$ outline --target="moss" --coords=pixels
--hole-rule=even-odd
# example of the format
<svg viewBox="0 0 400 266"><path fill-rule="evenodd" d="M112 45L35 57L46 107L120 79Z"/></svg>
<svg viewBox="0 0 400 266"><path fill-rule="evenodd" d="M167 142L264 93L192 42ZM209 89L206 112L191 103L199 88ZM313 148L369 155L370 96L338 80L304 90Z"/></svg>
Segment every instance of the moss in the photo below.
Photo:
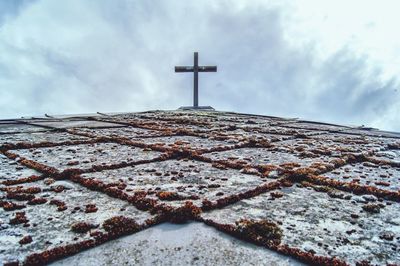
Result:
<svg viewBox="0 0 400 266"><path fill-rule="evenodd" d="M52 190L53 191L57 193L59 193L63 191L64 191L65 187L61 185L60 185L53 187Z"/></svg>
<svg viewBox="0 0 400 266"><path fill-rule="evenodd" d="M313 189L318 192L331 192L333 189L331 187L325 186L313 186Z"/></svg>
<svg viewBox="0 0 400 266"><path fill-rule="evenodd" d="M400 202L400 192L385 190L381 189L371 186L365 185L361 185L355 182L347 182L336 180L331 179L327 177L311 175L307 177L307 181L314 184L327 186L336 189L349 192L356 194L371 194L376 196L380 198L384 198L388 200Z"/></svg>
<svg viewBox="0 0 400 266"><path fill-rule="evenodd" d="M24 178L9 180L2 181L1 184L8 186L11 185L15 185L24 183L33 182L43 179L41 178L43 177L35 175L31 175L31 176Z"/></svg>
<svg viewBox="0 0 400 266"><path fill-rule="evenodd" d="M6 211L11 211L25 208L26 206L27 205L14 203L13 202L3 201L0 200L0 207L1 207Z"/></svg>
<svg viewBox="0 0 400 266"><path fill-rule="evenodd" d="M189 220L196 220L199 218L202 211L199 207L195 206L191 201L187 201L182 207L177 208L173 208L169 206L164 206L162 205L158 207L158 211L160 211L163 219L172 223L176 223L181 224L186 222Z"/></svg>
<svg viewBox="0 0 400 266"><path fill-rule="evenodd" d="M202 202L202 210L207 211L207 210L211 210L214 206L214 204L209 200L208 199L204 199Z"/></svg>
<svg viewBox="0 0 400 266"><path fill-rule="evenodd" d="M98 209L95 204L89 204L85 206L85 213L90 213L97 212Z"/></svg>
<svg viewBox="0 0 400 266"><path fill-rule="evenodd" d="M278 191L272 191L274 192L270 192L272 193L270 194L272 198L280 198L284 196L284 194L282 192Z"/></svg>
<svg viewBox="0 0 400 266"><path fill-rule="evenodd" d="M28 200L28 205L38 205L43 204L47 202L47 199L43 198L35 198L33 199L29 201Z"/></svg>
<svg viewBox="0 0 400 266"><path fill-rule="evenodd" d="M7 195L7 199L12 199L20 201L29 201L34 199L35 197L34 195L26 193L22 193L8 192Z"/></svg>
<svg viewBox="0 0 400 266"><path fill-rule="evenodd" d="M9 193L19 193L32 194L36 194L41 192L41 188L37 187L32 187L24 188L21 186L18 186L14 187L10 187L3 189Z"/></svg>
<svg viewBox="0 0 400 266"><path fill-rule="evenodd" d="M377 185L384 186L390 186L390 183L388 182L382 181L378 181L374 183Z"/></svg>
<svg viewBox="0 0 400 266"><path fill-rule="evenodd" d="M19 244L23 245L28 244L32 242L32 237L28 235L28 236L23 237L19 242Z"/></svg>
<svg viewBox="0 0 400 266"><path fill-rule="evenodd" d="M29 221L25 215L25 212L16 212L14 218L10 219L10 224L14 224L12 225L19 224L25 224L29 222Z"/></svg>
<svg viewBox="0 0 400 266"><path fill-rule="evenodd" d="M56 209L59 211L63 211L67 209L67 207L65 203L66 202L64 202L60 200L52 199L54 200L51 200L49 204L51 205L55 205L59 208Z"/></svg>
<svg viewBox="0 0 400 266"><path fill-rule="evenodd" d="M183 200L193 199L194 200L199 198L196 196L188 196L180 195L180 194L176 192L161 191L156 194L156 196L161 200L166 201Z"/></svg>
<svg viewBox="0 0 400 266"><path fill-rule="evenodd" d="M81 251L92 247L96 245L96 242L93 240L85 240L85 241L73 244L58 247L44 251L40 253L34 253L28 256L22 265L45 265L51 262L60 258L75 254Z"/></svg>
<svg viewBox="0 0 400 266"><path fill-rule="evenodd" d="M122 235L135 232L139 230L140 228L139 224L137 224L135 220L122 216L117 216L106 220L102 225L105 230L110 233L112 233L116 235Z"/></svg>
<svg viewBox="0 0 400 266"><path fill-rule="evenodd" d="M379 213L380 211L381 206L377 204L367 204L363 206L362 209L367 212L372 213Z"/></svg>
<svg viewBox="0 0 400 266"><path fill-rule="evenodd" d="M6 262L5 261L4 266L19 266L19 264L20 266L19 261L14 261L10 262Z"/></svg>
<svg viewBox="0 0 400 266"><path fill-rule="evenodd" d="M271 221L265 220L261 220L259 221L243 219L236 222L236 232L251 240L263 243L270 244L270 243L279 244L282 238L282 229L278 225Z"/></svg>
<svg viewBox="0 0 400 266"><path fill-rule="evenodd" d="M97 226L94 225L86 222L80 222L76 223L71 226L71 230L76 233L85 233L91 230L92 229L96 228Z"/></svg>

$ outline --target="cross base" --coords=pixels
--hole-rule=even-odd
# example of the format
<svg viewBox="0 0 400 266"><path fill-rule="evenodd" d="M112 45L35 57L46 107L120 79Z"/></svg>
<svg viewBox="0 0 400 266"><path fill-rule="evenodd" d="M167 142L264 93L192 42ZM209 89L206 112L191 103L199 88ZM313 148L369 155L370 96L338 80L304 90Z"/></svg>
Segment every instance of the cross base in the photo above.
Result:
<svg viewBox="0 0 400 266"><path fill-rule="evenodd" d="M182 107L181 107L177 110L187 110L191 111L202 110L213 110L211 111L216 110L213 107L209 106L184 106Z"/></svg>

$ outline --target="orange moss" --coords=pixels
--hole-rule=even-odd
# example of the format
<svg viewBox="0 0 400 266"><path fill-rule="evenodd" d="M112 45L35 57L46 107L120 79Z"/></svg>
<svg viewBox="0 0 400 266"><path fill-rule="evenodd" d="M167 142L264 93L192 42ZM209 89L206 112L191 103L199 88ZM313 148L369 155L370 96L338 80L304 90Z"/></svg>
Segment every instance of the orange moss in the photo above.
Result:
<svg viewBox="0 0 400 266"><path fill-rule="evenodd" d="M106 220L102 225L105 230L110 233L118 235L122 235L135 232L139 230L140 226L133 219L122 216L117 216Z"/></svg>
<svg viewBox="0 0 400 266"><path fill-rule="evenodd" d="M12 202L4 201L0 200L0 207L1 207L6 211L11 211L25 208L26 206L27 205L14 203Z"/></svg>
<svg viewBox="0 0 400 266"><path fill-rule="evenodd" d="M98 227L90 223L84 222L77 222L79 223L75 223L71 226L71 230L76 233L85 233L95 228Z"/></svg>
<svg viewBox="0 0 400 266"><path fill-rule="evenodd" d="M97 212L98 209L95 204L89 204L85 206L85 213L90 213Z"/></svg>
<svg viewBox="0 0 400 266"><path fill-rule="evenodd" d="M340 190L354 193L355 194L370 194L390 200L400 202L400 192L394 191L390 191L377 188L372 186L364 185L359 184L355 182L347 182L336 180L321 176L315 176L311 175L306 177L306 180L314 184L328 186Z"/></svg>
<svg viewBox="0 0 400 266"><path fill-rule="evenodd" d="M35 198L33 199L27 202L29 203L26 204L31 205L36 205L43 204L47 202L47 199L43 198Z"/></svg>
<svg viewBox="0 0 400 266"><path fill-rule="evenodd" d="M35 196L31 194L25 193L8 192L7 195L7 199L12 199L20 201L27 201L31 200L35 198Z"/></svg>
<svg viewBox="0 0 400 266"><path fill-rule="evenodd" d="M156 195L160 200L168 201L181 200L186 200L190 199L195 200L200 198L197 196L188 196L180 195L179 193L175 192L159 191L161 192L157 192Z"/></svg>
<svg viewBox="0 0 400 266"><path fill-rule="evenodd" d="M14 224L12 225L19 224L25 224L29 222L29 221L25 215L25 212L16 212L14 218L10 219L10 224Z"/></svg>
<svg viewBox="0 0 400 266"><path fill-rule="evenodd" d="M32 242L32 237L28 235L29 236L24 236L19 242L20 245L23 245L28 244Z"/></svg>
<svg viewBox="0 0 400 266"><path fill-rule="evenodd" d="M265 244L263 245L280 244L283 232L281 228L278 225L271 221L265 220L261 220L259 221L242 219L236 222L235 232L242 235L242 237L248 239L252 241L256 241Z"/></svg>
<svg viewBox="0 0 400 266"><path fill-rule="evenodd" d="M201 220L205 223L216 228L217 229L232 235L232 236L266 247L270 249L278 252L284 255L291 256L301 261L311 265L318 265L341 266L349 266L346 262L334 257L330 257L318 256L311 252L303 251L297 248L293 248L286 245L280 245L278 241L268 240L268 237L266 238L257 235L257 231L253 228L248 232L240 230L237 226L226 224L220 224L208 219L206 220ZM266 228L272 228L272 232L276 231L271 235L279 238L279 229L273 226L269 227Z"/></svg>
<svg viewBox="0 0 400 266"><path fill-rule="evenodd" d="M152 211L154 213L159 213L159 214L165 222L166 221L173 223L177 223L179 224L187 222L189 220L198 220L202 211L199 207L195 206L191 201L186 201L184 205L180 207L176 208L171 207L166 205L159 205L155 207Z"/></svg>
<svg viewBox="0 0 400 266"><path fill-rule="evenodd" d="M0 183L7 186L21 184L25 183L34 182L43 179L43 176L31 175L31 176L24 178L8 180L3 181Z"/></svg>
<svg viewBox="0 0 400 266"><path fill-rule="evenodd" d="M67 207L65 203L66 202L64 202L60 200L52 199L54 200L51 200L49 204L51 205L55 205L59 208L56 209L59 211L63 211L67 209Z"/></svg>

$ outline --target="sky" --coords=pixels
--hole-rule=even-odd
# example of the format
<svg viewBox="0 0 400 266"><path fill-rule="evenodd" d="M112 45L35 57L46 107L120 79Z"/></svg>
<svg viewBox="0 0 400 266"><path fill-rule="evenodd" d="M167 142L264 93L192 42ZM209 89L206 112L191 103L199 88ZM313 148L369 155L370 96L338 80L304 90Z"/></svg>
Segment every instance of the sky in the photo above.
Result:
<svg viewBox="0 0 400 266"><path fill-rule="evenodd" d="M14 118L47 114L70 114L104 112L120 112L174 109L192 104L193 92L193 75L189 73L174 73L174 65L193 65L193 51L199 51L199 65L218 65L218 73L199 73L199 105L209 105L219 110L297 118L356 126L362 125L400 132L400 37L398 33L400 1L394 0L334 0L282 0L278 1L256 0L209 0L197 1L175 0L73 0L65 1L43 0L0 0L0 118Z"/></svg>

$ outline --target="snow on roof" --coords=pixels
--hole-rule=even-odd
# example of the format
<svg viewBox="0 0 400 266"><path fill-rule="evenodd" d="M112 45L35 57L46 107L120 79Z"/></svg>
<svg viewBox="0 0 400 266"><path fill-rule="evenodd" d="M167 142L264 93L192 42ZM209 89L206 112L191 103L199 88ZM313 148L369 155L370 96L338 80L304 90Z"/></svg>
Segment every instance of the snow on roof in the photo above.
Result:
<svg viewBox="0 0 400 266"><path fill-rule="evenodd" d="M367 128L359 128L291 119L203 110L205 111L158 111L109 115L44 117L0 121L0 222L0 259L2 263L33 265L55 262L61 265L76 264L87 264L107 265L113 257L116 263L158 264L173 263L180 265L194 264L203 265L214 261L218 264L290 264L354 265L358 263L385 264L400 264L400 134Z"/></svg>

